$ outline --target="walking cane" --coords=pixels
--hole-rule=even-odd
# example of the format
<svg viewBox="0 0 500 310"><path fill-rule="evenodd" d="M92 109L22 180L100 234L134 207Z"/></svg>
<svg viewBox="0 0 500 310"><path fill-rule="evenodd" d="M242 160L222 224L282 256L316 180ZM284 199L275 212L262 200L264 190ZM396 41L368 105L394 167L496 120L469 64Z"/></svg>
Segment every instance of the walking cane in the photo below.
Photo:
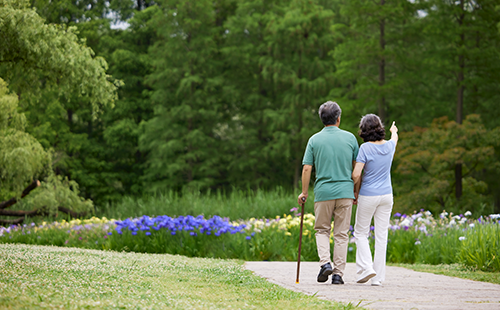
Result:
<svg viewBox="0 0 500 310"><path fill-rule="evenodd" d="M299 239L298 254L297 269L296 280L296 284L299 284L299 276L300 268L301 250L302 236L303 228L304 208L305 203L305 199L303 196L302 200L303 202L301 205L301 212L300 231Z"/></svg>

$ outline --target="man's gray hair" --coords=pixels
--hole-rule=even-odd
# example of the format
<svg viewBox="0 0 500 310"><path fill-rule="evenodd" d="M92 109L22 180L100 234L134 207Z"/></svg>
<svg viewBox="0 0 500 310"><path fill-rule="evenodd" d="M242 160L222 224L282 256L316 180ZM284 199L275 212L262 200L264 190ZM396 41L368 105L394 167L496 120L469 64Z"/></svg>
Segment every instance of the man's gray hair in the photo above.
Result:
<svg viewBox="0 0 500 310"><path fill-rule="evenodd" d="M328 125L335 125L337 122L341 114L341 109L339 105L335 102L331 101L327 101L321 105L318 112L321 120L325 126Z"/></svg>

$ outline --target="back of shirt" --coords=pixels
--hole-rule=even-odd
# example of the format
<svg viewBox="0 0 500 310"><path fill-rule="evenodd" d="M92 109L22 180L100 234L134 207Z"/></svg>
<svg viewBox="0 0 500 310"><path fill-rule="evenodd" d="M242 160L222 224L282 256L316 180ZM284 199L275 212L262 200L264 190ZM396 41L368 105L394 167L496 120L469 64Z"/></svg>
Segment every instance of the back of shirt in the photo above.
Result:
<svg viewBox="0 0 500 310"><path fill-rule="evenodd" d="M361 187L359 194L366 196L374 196L392 194L392 188L390 171L395 151L396 145L395 141L390 140L383 144L376 144L368 142L362 144L355 162L365 163Z"/></svg>
<svg viewBox="0 0 500 310"><path fill-rule="evenodd" d="M357 141L352 133L342 130L335 126L327 126L310 138L307 145L303 160L303 165L310 165L315 166L316 178L314 190L315 196L315 202L346 198L354 199L354 192L353 182L351 177L352 171L352 164L358 154L359 148Z"/></svg>

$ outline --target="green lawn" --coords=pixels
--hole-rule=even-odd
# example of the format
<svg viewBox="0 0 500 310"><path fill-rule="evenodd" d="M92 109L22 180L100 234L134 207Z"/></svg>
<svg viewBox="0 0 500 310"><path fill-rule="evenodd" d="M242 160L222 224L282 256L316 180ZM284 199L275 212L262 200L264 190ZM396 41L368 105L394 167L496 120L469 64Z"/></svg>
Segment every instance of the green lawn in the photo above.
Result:
<svg viewBox="0 0 500 310"><path fill-rule="evenodd" d="M0 309L32 309L36 308L93 309L226 309L353 309L353 305L344 305L293 292L272 284L244 269L241 261L199 258L191 258L169 255L126 253L68 248L14 244L0 244Z"/></svg>
<svg viewBox="0 0 500 310"><path fill-rule="evenodd" d="M390 264L393 266L397 266L406 268L421 272L425 272L449 276L472 280L492 283L496 284L500 284L500 272L491 272L477 271L463 266L459 264L441 265L412 264Z"/></svg>

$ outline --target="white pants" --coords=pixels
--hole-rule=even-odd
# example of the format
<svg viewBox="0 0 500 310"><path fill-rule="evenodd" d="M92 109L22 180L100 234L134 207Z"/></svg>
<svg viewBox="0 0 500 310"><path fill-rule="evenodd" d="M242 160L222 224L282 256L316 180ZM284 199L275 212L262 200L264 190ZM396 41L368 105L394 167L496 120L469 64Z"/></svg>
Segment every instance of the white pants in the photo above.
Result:
<svg viewBox="0 0 500 310"><path fill-rule="evenodd" d="M385 280L385 275L386 257L389 222L393 204L393 194L376 196L365 196L359 195L356 216L356 220L354 230L355 241L357 246L356 257L357 273L373 268L377 275L371 280L381 282ZM370 231L370 226L372 217L374 218L375 234L375 251L373 263L368 239Z"/></svg>

